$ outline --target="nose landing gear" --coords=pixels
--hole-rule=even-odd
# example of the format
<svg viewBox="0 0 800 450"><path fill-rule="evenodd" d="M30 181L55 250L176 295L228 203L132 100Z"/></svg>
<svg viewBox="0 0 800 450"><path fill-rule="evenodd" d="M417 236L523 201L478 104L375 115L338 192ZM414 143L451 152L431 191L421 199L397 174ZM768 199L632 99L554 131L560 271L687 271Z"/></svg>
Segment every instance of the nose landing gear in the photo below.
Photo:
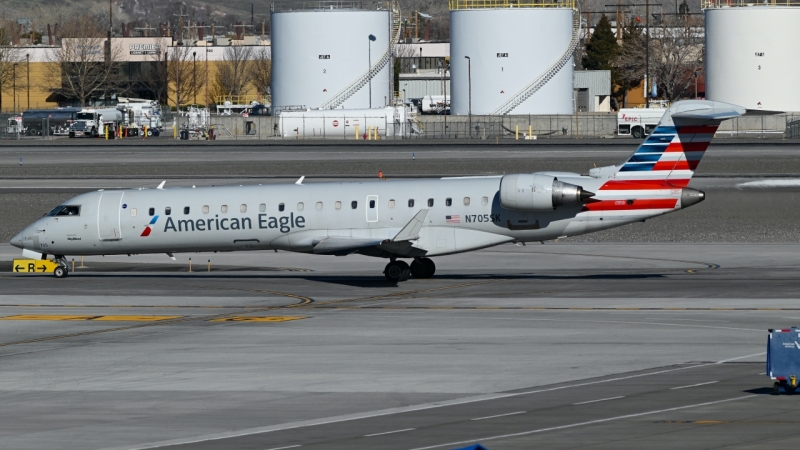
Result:
<svg viewBox="0 0 800 450"><path fill-rule="evenodd" d="M69 273L68 265L66 259L63 255L54 255L54 260L59 266L54 269L54 276L57 278L66 278Z"/></svg>
<svg viewBox="0 0 800 450"><path fill-rule="evenodd" d="M415 258L410 266L406 263L402 261L393 261L387 264L384 270L384 274L389 281L396 282L406 281L410 275L416 278L430 278L434 275L436 268L434 262L428 258Z"/></svg>

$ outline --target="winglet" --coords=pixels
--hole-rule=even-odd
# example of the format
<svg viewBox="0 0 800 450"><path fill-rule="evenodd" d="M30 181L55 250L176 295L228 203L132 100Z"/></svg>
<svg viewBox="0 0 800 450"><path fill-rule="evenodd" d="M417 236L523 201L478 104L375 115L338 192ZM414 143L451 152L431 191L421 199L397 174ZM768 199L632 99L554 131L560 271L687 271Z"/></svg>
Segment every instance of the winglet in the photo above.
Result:
<svg viewBox="0 0 800 450"><path fill-rule="evenodd" d="M165 180L161 182L156 189L161 190L163 190L164 186L165 186L166 180Z"/></svg>
<svg viewBox="0 0 800 450"><path fill-rule="evenodd" d="M418 233L424 224L424 221L429 210L427 209L422 209L408 222L392 240L396 242L401 241L405 241L418 239L419 237Z"/></svg>
<svg viewBox="0 0 800 450"><path fill-rule="evenodd" d="M302 185L303 179L304 181L305 176L301 176L295 183L297 185Z"/></svg>

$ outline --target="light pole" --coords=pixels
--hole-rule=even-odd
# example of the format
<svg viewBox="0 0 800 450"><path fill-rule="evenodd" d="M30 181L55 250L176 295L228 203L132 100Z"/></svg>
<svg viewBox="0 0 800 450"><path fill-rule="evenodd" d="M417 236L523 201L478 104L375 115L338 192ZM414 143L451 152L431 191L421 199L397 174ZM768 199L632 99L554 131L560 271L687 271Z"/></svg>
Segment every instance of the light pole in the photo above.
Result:
<svg viewBox="0 0 800 450"><path fill-rule="evenodd" d="M472 123L471 100L471 59L469 56L465 56L468 62L468 104L469 124L469 128L470 136L472 133Z"/></svg>
<svg viewBox="0 0 800 450"><path fill-rule="evenodd" d="M13 66L13 103L14 111L16 114L17 110L17 106L16 87L16 68L18 64L19 63L14 63Z"/></svg>
<svg viewBox="0 0 800 450"><path fill-rule="evenodd" d="M372 109L372 83L371 62L371 42L375 41L376 37L369 33L368 40L368 66L369 88L369 108Z"/></svg>
<svg viewBox="0 0 800 450"><path fill-rule="evenodd" d="M30 109L30 73L29 68L30 58L30 54L26 52L26 78L27 100L27 109Z"/></svg>
<svg viewBox="0 0 800 450"><path fill-rule="evenodd" d="M196 106L197 102L196 97L197 92L196 81L196 51L194 51L193 54L193 80L192 89L194 98L194 102L193 102Z"/></svg>

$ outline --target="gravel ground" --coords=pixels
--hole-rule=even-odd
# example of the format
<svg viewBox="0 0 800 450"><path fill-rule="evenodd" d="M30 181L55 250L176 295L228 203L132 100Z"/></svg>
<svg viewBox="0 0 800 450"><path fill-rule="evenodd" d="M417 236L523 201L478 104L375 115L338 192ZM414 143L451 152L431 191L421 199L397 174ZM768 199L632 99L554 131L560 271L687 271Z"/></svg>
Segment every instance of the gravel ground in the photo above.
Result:
<svg viewBox="0 0 800 450"><path fill-rule="evenodd" d="M564 239L568 242L639 242L643 243L670 242L736 242L749 243L782 242L800 242L800 209L791 206L800 203L800 189L733 189L706 189L707 200L686 210L670 214L647 221L596 233ZM0 194L0 242L7 242L17 232L63 201L76 195L67 193L23 193L19 194Z"/></svg>

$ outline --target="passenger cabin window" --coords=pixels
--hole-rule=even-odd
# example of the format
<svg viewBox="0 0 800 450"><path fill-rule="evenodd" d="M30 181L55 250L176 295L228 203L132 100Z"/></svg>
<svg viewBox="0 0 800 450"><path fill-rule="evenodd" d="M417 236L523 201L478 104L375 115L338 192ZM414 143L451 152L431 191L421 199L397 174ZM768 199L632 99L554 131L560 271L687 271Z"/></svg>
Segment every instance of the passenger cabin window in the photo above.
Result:
<svg viewBox="0 0 800 450"><path fill-rule="evenodd" d="M321 202L316 202L316 206L315 204L316 210L322 210L323 208L323 203Z"/></svg>
<svg viewBox="0 0 800 450"><path fill-rule="evenodd" d="M278 209L279 207L279 211L284 211L285 209L285 205L284 203L280 203Z"/></svg>
<svg viewBox="0 0 800 450"><path fill-rule="evenodd" d="M47 216L80 216L80 206L74 206L60 205L47 214Z"/></svg>
<svg viewBox="0 0 800 450"><path fill-rule="evenodd" d="M266 205L262 203L262 204L259 205L259 212L263 212L262 213L266 211Z"/></svg>
<svg viewBox="0 0 800 450"><path fill-rule="evenodd" d="M388 204L389 208L394 208L395 206L395 200L391 199L392 200L389 200Z"/></svg>
<svg viewBox="0 0 800 450"><path fill-rule="evenodd" d="M137 209L135 208L133 208L129 211L131 211L131 216L134 217L137 215Z"/></svg>
<svg viewBox="0 0 800 450"><path fill-rule="evenodd" d="M204 214L208 214L210 209L208 205L204 205L202 208L203 215Z"/></svg>
<svg viewBox="0 0 800 450"><path fill-rule="evenodd" d="M375 208L375 204L376 204L375 200L370 200L369 203L369 207L370 209L374 209Z"/></svg>
<svg viewBox="0 0 800 450"><path fill-rule="evenodd" d="M335 204L335 208L336 210L340 210L341 209L341 205L342 205L341 201L336 201Z"/></svg>
<svg viewBox="0 0 800 450"><path fill-rule="evenodd" d="M304 208L304 204L303 202L299 202L297 205L297 209L298 211L302 211Z"/></svg>
<svg viewBox="0 0 800 450"><path fill-rule="evenodd" d="M155 214L155 208L151 208L153 207L149 208L149 216L154 216Z"/></svg>
<svg viewBox="0 0 800 450"><path fill-rule="evenodd" d="M240 207L240 212L242 213L246 213L247 211L247 205L245 204L241 204Z"/></svg>
<svg viewBox="0 0 800 450"><path fill-rule="evenodd" d="M465 206L469 206L470 204L470 198L468 197L464 197L463 203Z"/></svg>
<svg viewBox="0 0 800 450"><path fill-rule="evenodd" d="M351 204L351 208L353 209L357 209L357 203L359 202L355 201L352 201Z"/></svg>
<svg viewBox="0 0 800 450"><path fill-rule="evenodd" d="M171 207L166 207L165 210L165 215L169 216L170 214L171 216Z"/></svg>
<svg viewBox="0 0 800 450"><path fill-rule="evenodd" d="M414 207L414 199L409 199L408 202L408 207Z"/></svg>
<svg viewBox="0 0 800 450"><path fill-rule="evenodd" d="M449 207L452 206L452 198L446 198L445 204Z"/></svg>
<svg viewBox="0 0 800 450"><path fill-rule="evenodd" d="M222 205L221 208L221 213L227 213L228 209L228 206L226 205Z"/></svg>
<svg viewBox="0 0 800 450"><path fill-rule="evenodd" d="M185 215L188 215L190 212L190 207L186 206L185 208L184 206L184 211L183 211Z"/></svg>
<svg viewBox="0 0 800 450"><path fill-rule="evenodd" d="M427 203L429 208L434 206L434 199L430 198L429 198Z"/></svg>
<svg viewBox="0 0 800 450"><path fill-rule="evenodd" d="M488 205L488 197L484 196L481 201L482 205Z"/></svg>

